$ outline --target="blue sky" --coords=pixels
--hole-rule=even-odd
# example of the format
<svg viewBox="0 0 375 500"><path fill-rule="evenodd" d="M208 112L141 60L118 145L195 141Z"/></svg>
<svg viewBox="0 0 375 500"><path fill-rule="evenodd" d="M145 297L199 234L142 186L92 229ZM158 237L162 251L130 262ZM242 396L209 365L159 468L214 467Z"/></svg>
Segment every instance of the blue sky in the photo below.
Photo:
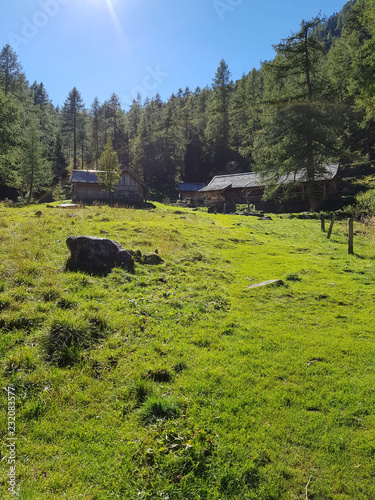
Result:
<svg viewBox="0 0 375 500"><path fill-rule="evenodd" d="M143 98L152 97L158 92L165 101L172 93L189 86L191 90L211 84L220 60L225 59L235 80L254 68L260 68L260 62L274 58L272 46L299 29L302 20L309 20L320 13L329 16L343 7L345 0L11 0L0 0L0 48L9 43L17 53L29 82L43 82L53 103L61 106L72 88L76 85L88 108L96 95L102 103L114 92L119 96L123 109L127 110L131 101L139 92Z"/></svg>

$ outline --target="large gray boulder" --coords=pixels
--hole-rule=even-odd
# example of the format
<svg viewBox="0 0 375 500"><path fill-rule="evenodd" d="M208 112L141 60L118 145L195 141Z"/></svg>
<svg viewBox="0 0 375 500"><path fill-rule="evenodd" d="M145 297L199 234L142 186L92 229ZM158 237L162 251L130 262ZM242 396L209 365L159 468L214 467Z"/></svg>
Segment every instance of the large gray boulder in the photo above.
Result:
<svg viewBox="0 0 375 500"><path fill-rule="evenodd" d="M79 270L94 274L106 274L115 266L121 267L126 269L130 272L134 272L134 261L132 255L119 243L110 239L91 236L71 236L67 238L66 243L71 253L71 257L68 261L67 266L68 270Z"/></svg>

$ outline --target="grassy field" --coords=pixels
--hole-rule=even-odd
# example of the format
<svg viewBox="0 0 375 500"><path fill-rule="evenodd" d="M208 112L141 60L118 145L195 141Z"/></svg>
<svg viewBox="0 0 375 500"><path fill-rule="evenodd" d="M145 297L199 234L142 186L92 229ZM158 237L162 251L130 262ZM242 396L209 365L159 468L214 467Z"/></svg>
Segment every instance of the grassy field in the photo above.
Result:
<svg viewBox="0 0 375 500"><path fill-rule="evenodd" d="M67 499L71 500L140 499L186 500L263 499L375 499L375 293L374 238L361 224L355 223L354 255L347 255L346 222L336 222L330 241L320 227L320 221L292 219L277 215L268 220L230 215L225 216L158 205L152 210L112 209L108 207L88 207L70 211L39 206L20 209L0 206L0 355L1 399L0 423L2 450L0 485L2 497L29 500ZM68 236L83 234L113 238L128 249L152 252L157 249L164 262L158 266L137 264L134 275L117 268L102 278L64 270L69 254L65 241ZM281 278L282 285L248 289L254 283ZM8 490L14 471L16 496ZM14 411L16 441L12 439Z"/></svg>

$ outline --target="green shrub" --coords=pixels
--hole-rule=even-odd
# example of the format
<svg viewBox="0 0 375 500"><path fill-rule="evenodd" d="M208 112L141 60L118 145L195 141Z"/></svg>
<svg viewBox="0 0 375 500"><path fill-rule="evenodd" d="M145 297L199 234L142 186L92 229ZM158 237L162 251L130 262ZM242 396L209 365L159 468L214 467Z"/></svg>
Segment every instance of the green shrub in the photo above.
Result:
<svg viewBox="0 0 375 500"><path fill-rule="evenodd" d="M353 214L356 218L360 219L361 218L375 215L375 189L372 189L365 192L359 193L356 197L356 203L353 209Z"/></svg>

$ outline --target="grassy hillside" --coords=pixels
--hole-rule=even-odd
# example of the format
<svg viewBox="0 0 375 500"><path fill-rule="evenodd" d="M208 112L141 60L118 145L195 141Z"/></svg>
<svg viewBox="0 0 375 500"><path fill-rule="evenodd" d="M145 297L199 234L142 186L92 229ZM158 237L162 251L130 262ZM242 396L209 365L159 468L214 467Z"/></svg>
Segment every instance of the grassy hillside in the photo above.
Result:
<svg viewBox="0 0 375 500"><path fill-rule="evenodd" d="M16 497L24 500L75 499L95 500L114 499L212 500L227 499L375 499L375 434L374 241L366 229L356 223L355 255L348 256L344 222L337 222L330 241L321 230L319 221L274 216L272 221L250 217L214 215L157 205L157 209L144 211L95 207L68 211L41 207L18 209L0 206L0 323L1 385L16 393ZM137 264L134 275L116 268L105 278L64 271L69 252L64 241L70 235L84 234L113 238L129 249L151 252L157 249L165 262L157 266ZM4 390L1 394L0 426L2 441L1 488L4 498L15 498L8 491L12 405ZM248 289L249 285L275 278L283 279L283 285Z"/></svg>

